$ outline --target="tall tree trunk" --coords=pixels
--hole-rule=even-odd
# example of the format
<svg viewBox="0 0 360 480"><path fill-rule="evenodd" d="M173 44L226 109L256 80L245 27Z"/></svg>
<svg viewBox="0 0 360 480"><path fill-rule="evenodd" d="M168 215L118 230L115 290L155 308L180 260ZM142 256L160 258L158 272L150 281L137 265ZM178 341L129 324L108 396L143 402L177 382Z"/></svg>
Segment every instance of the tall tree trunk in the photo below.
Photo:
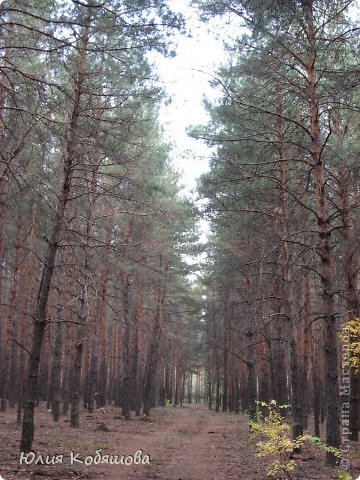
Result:
<svg viewBox="0 0 360 480"><path fill-rule="evenodd" d="M209 343L209 347L214 352L215 362L215 411L219 413L220 405L220 391L221 387L220 366L219 350L218 340L219 342L217 331L216 316L215 312L210 312L210 334L208 342Z"/></svg>
<svg viewBox="0 0 360 480"><path fill-rule="evenodd" d="M2 50L0 73L0 143L3 151L6 143L7 132L11 131L7 117L9 112L5 107L7 103L9 93L13 88L10 83L9 71L13 70L10 62L11 54L10 42L13 36L14 25L8 20L8 24L2 33L4 46ZM4 238L6 214L7 209L6 200L6 194L8 190L8 184L7 177L10 164L10 160L4 151L2 154L2 160L0 170L0 265L3 265L5 241ZM3 330L0 328L0 363L4 362L3 352L7 347L7 338L2 338ZM4 293L3 280L3 275L0 275L0 304L5 303L3 297ZM2 396L2 386L0 382L0 393ZM6 333L6 328L3 329Z"/></svg>
<svg viewBox="0 0 360 480"><path fill-rule="evenodd" d="M90 222L87 222L87 233L86 244L84 247L84 262L83 283L81 287L81 294L79 300L80 305L79 310L79 321L80 325L77 332L77 339L75 345L75 357L72 370L71 381L71 402L70 425L74 428L79 428L80 424L80 409L81 391L82 369L84 349L86 334L88 330L89 300L89 285L90 281L89 264L89 236Z"/></svg>
<svg viewBox="0 0 360 480"><path fill-rule="evenodd" d="M308 416L310 412L310 401L312 393L310 387L310 377L312 365L311 358L311 354L312 330L310 320L310 288L309 273L307 270L304 274L303 295L302 293L303 302L302 306L303 328L303 351L302 374L302 380L301 382L303 390L302 395L304 399L303 406L303 423L304 429L308 429Z"/></svg>
<svg viewBox="0 0 360 480"><path fill-rule="evenodd" d="M85 75L85 67L86 49L89 38L89 25L90 19L86 19L88 23L84 27L84 33L79 50L78 65L73 102L73 108L69 125L67 147L64 162L64 175L55 218L50 238L48 242L34 314L33 313L34 326L27 379L25 383L25 396L21 443L20 448L23 453L31 451L34 434L34 411L38 387L38 375L41 350L46 323L46 313L51 283L55 266L56 255L61 239L64 226L65 212L70 197L74 162L77 158L78 131L78 123L81 112L80 102L82 93L82 88Z"/></svg>
<svg viewBox="0 0 360 480"><path fill-rule="evenodd" d="M249 411L249 417L253 420L255 420L257 411L256 404L257 397L256 378L256 371L255 348L255 333L253 327L249 323L248 328L246 332L247 356L246 364L247 370L247 374L246 387L244 401L244 407Z"/></svg>
<svg viewBox="0 0 360 480"><path fill-rule="evenodd" d="M343 169L340 169L338 173L339 193L341 205L343 227L341 232L344 243L344 253L343 253L345 272L346 284L344 295L347 302L347 307L348 311L347 320L359 319L360 315L360 304L358 294L359 248L354 227L354 221L351 217L350 213L351 209L349 203L349 192L347 175ZM350 390L349 399L350 405L350 427L351 435L349 435L349 439L357 442L359 438L360 422L360 372L351 367L350 370ZM338 125L336 129L337 137L343 138Z"/></svg>
<svg viewBox="0 0 360 480"><path fill-rule="evenodd" d="M224 315L223 336L224 340L223 359L223 387L222 410L223 412L227 411L228 407L229 373L229 325L231 312L230 305L230 300L228 297L226 300L226 305Z"/></svg>
<svg viewBox="0 0 360 480"><path fill-rule="evenodd" d="M317 86L316 57L316 37L313 22L313 0L301 0L304 5L306 30L308 45L308 58L305 65L308 88L311 142L310 149L313 167L313 176L315 185L316 205L319 238L318 251L320 258L319 268L322 288L322 309L325 325L325 342L324 346L326 371L326 398L327 402L326 417L326 444L339 449L341 441L339 421L340 417L338 375L338 352L337 325L335 316L333 258L331 236L332 229L327 209L325 166L323 165L320 123L320 115ZM326 454L326 462L330 465L336 465L336 456L329 450Z"/></svg>
<svg viewBox="0 0 360 480"><path fill-rule="evenodd" d="M61 315L62 317L62 305L58 304L56 308L57 312L56 317L56 327L55 342L53 356L53 360L51 378L52 385L51 386L51 400L52 398L51 407L52 411L53 421L58 422L60 417L61 389L62 356L63 344L63 325Z"/></svg>
<svg viewBox="0 0 360 480"><path fill-rule="evenodd" d="M107 325L107 301L109 273L110 259L109 260L110 254L111 230L112 220L107 229L105 240L106 244L104 268L101 275L100 288L101 295L97 300L96 317L98 318L99 326L99 360L97 386L96 409L106 405L107 397L107 387L109 379L108 376L108 354L109 350L108 346Z"/></svg>
<svg viewBox="0 0 360 480"><path fill-rule="evenodd" d="M142 393L141 390L142 381L140 360L140 332L142 327L143 307L143 279L140 275L137 292L137 300L135 308L134 321L133 346L131 362L132 382L132 389L133 394L135 415L139 416L141 413L141 404L142 402L141 397Z"/></svg>
<svg viewBox="0 0 360 480"><path fill-rule="evenodd" d="M244 362L246 366L246 384L244 389L243 402L243 411L247 410L251 419L256 419L257 407L256 403L257 397L257 366L256 349L257 327L257 315L256 310L252 315L249 308L248 317L243 331L245 347L247 353ZM247 276L245 282L244 288L249 294L254 287L249 276ZM261 313L259 317L262 317Z"/></svg>
<svg viewBox="0 0 360 480"><path fill-rule="evenodd" d="M87 387L87 405L88 413L93 413L95 402L99 403L98 381L99 359L99 337L106 334L100 329L104 324L104 319L101 314L102 297L96 294L95 307L93 310L92 327L92 331L89 342L89 371ZM94 140L94 152L92 162L90 188L88 195L89 206L88 207L86 225L86 242L85 253L87 263L90 267L90 245L93 234L93 219L95 212L95 207L98 196L97 186L98 180L98 173L101 163L99 136L99 132L97 128L93 134ZM101 119L103 111L100 107L95 110L95 117L98 122ZM85 318L85 324L89 320ZM104 278L102 274L100 281ZM86 312L89 316L89 311ZM101 285L100 292L102 292Z"/></svg>
<svg viewBox="0 0 360 480"><path fill-rule="evenodd" d="M320 364L321 366L321 360L322 352L319 346L321 339L321 325L316 326L312 325L313 336L312 349L312 372L313 394L313 402L314 424L314 435L320 438L320 418L321 406L322 398L321 400L322 383L323 379L322 378Z"/></svg>
<svg viewBox="0 0 360 480"><path fill-rule="evenodd" d="M34 411L38 388L38 375L41 350L46 323L46 312L51 282L55 265L55 259L62 233L65 209L67 204L70 192L72 170L71 166L73 154L71 157L67 157L65 165L65 176L55 222L49 242L43 268L40 285L37 297L35 311L33 316L34 320L34 327L27 379L25 385L25 396L21 444L20 448L22 452L27 452L31 451L32 443L34 436Z"/></svg>
<svg viewBox="0 0 360 480"><path fill-rule="evenodd" d="M70 356L67 352L69 352L72 348L72 343L70 340L70 331L73 329L68 324L63 327L66 329L65 340L65 349L64 372L63 376L61 397L62 399L62 414L67 416L70 405L70 387L72 371L72 360Z"/></svg>
<svg viewBox="0 0 360 480"><path fill-rule="evenodd" d="M9 393L11 359L15 353L13 347L14 333L15 333L17 317L17 303L20 260L20 255L22 240L22 234L21 219L18 219L19 223L17 227L16 243L15 248L13 275L13 279L10 294L8 315L7 316L4 330L6 334L4 344L4 353L1 368L1 376L2 386L1 390L2 394L1 403L1 411L5 412L6 410Z"/></svg>
<svg viewBox="0 0 360 480"><path fill-rule="evenodd" d="M157 306L152 334L148 352L148 356L145 369L144 380L143 408L143 412L146 416L150 414L151 396L155 378L160 345L160 341L162 337L163 325L163 310L166 288L161 285L161 280L158 287L157 302ZM166 276L167 268L167 264L164 264L161 255L160 260L160 266L163 272L165 278ZM164 277L163 281L165 281Z"/></svg>
<svg viewBox="0 0 360 480"><path fill-rule="evenodd" d="M80 424L80 410L81 388L81 382L82 364L84 344L87 326L85 320L86 316L85 312L86 306L83 306L87 299L81 298L80 301L81 302L80 317L81 326L78 330L78 337L75 346L75 360L73 365L71 383L71 404L70 425L74 428L79 428Z"/></svg>
<svg viewBox="0 0 360 480"><path fill-rule="evenodd" d="M208 407L210 411L212 408L212 394L213 396L212 387L212 375L211 362L209 352L207 354L207 364L206 373L208 381L208 389L207 391ZM176 392L174 405L177 401L177 383L176 386Z"/></svg>
<svg viewBox="0 0 360 480"><path fill-rule="evenodd" d="M28 246L28 255L26 258L25 264L23 267L23 275L22 275L20 303L19 310L21 315L20 336L20 343L25 346L25 338L30 334L29 329L29 325L27 321L27 313L35 300L35 283L31 280L38 277L38 271L39 267L34 254L34 249L36 230L37 215L38 199L36 199L32 210L32 218ZM19 387L20 391L18 402L17 417L17 422L22 424L22 416L24 397L25 374L28 367L28 357L23 349L21 349L20 356L20 370L19 375L20 379L20 383ZM41 174L43 170L43 164L40 168L39 178L41 178Z"/></svg>
<svg viewBox="0 0 360 480"><path fill-rule="evenodd" d="M129 312L129 293L130 287L129 276L125 274L122 275L123 301L123 323L124 321L123 338L122 363L123 374L121 387L122 407L122 413L125 419L129 420L131 416L131 409L130 405L131 399L131 392L130 388L131 384L130 349L131 335L131 322Z"/></svg>
<svg viewBox="0 0 360 480"><path fill-rule="evenodd" d="M281 233L281 242L280 249L282 281L281 289L283 304L282 312L283 311L286 329L290 334L290 341L289 345L290 349L291 389L292 393L291 400L291 407L293 419L292 426L292 435L294 439L303 434L302 416L301 375L301 366L298 353L299 347L297 343L298 331L296 323L296 318L294 314L293 282L288 240L289 235L288 226L287 199L287 184L285 164L284 142L282 93L279 86L276 93L277 131L277 145L279 158L278 167L278 175L280 210L279 216ZM280 322L283 322L280 316Z"/></svg>
<svg viewBox="0 0 360 480"><path fill-rule="evenodd" d="M98 337L99 333L98 328L98 324L99 318L94 315L93 320L93 329L91 330L90 349L90 365L88 383L88 398L87 409L89 414L93 413L95 405L95 401L98 395L97 389L98 369L98 347L99 349Z"/></svg>

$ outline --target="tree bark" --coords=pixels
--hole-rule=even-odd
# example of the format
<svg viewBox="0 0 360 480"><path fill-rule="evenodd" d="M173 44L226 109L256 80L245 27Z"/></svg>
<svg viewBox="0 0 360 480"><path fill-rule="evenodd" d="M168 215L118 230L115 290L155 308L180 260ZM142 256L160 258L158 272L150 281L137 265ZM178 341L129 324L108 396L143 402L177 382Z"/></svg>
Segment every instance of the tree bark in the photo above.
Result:
<svg viewBox="0 0 360 480"><path fill-rule="evenodd" d="M125 274L122 275L123 298L123 321L124 325L123 332L122 366L123 373L122 375L121 394L122 414L126 420L130 420L131 414L131 409L130 405L131 399L131 377L130 354L131 330L131 322L129 312L129 293L130 287L129 276Z"/></svg>
<svg viewBox="0 0 360 480"><path fill-rule="evenodd" d="M326 444L339 449L341 443L339 421L340 417L338 375L338 341L336 331L337 327L335 314L334 293L333 283L334 279L330 219L327 210L326 184L325 169L322 156L319 103L318 99L316 63L316 39L313 22L313 4L311 0L302 0L304 7L308 48L308 58L305 65L308 88L311 140L310 151L313 167L313 177L315 185L316 205L319 238L318 251L320 258L319 272L321 277L322 293L322 311L325 324L325 342L324 346L326 371L326 398L327 402L326 417ZM336 457L329 450L326 454L326 463L330 465L336 465Z"/></svg>
<svg viewBox="0 0 360 480"><path fill-rule="evenodd" d="M295 439L303 434L303 426L301 384L301 365L299 359L297 339L298 333L294 311L293 275L288 242L289 234L287 216L287 182L285 164L284 142L282 93L279 86L276 93L277 131L277 145L279 158L278 167L279 200L280 200L279 216L281 233L281 243L280 247L281 255L281 271L282 281L281 288L283 304L282 310L285 317L284 325L290 334L289 351L290 349L290 362L292 394L291 396L292 426L292 437ZM283 323L281 316L278 320Z"/></svg>
<svg viewBox="0 0 360 480"><path fill-rule="evenodd" d="M20 257L22 238L21 218L18 221L15 250L13 273L13 279L10 294L8 315L7 316L4 330L6 334L4 341L4 353L1 368L1 376L2 386L1 390L2 394L1 401L1 411L5 412L7 407L7 403L9 395L11 368L11 364L15 354L13 341L15 338L15 334L17 327L17 310L19 273L20 265Z"/></svg>
<svg viewBox="0 0 360 480"><path fill-rule="evenodd" d="M157 365L161 338L162 338L163 322L163 307L164 305L166 288L161 285L158 286L157 307L154 323L145 370L144 379L143 408L144 415L150 415L151 399L151 394L154 383ZM161 256L160 261L160 265L166 277L167 265L163 264L163 260Z"/></svg>

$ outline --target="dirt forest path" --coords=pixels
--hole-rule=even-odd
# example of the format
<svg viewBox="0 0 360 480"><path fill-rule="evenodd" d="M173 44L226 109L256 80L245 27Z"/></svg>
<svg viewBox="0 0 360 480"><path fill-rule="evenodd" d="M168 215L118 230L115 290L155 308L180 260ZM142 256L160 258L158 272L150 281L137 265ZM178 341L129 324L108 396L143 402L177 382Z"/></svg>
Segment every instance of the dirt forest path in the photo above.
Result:
<svg viewBox="0 0 360 480"><path fill-rule="evenodd" d="M63 463L52 465L20 464L18 447L21 427L16 424L14 411L10 410L5 414L0 415L0 475L3 480L71 480L75 479L108 480L268 480L266 473L266 460L256 457L255 440L250 432L244 416L212 411L204 405L193 404L182 407L157 408L152 410L150 419L135 417L130 421L126 421L121 417L119 409L109 406L90 415L83 411L80 429L70 429L68 417L62 417L59 423L52 422L51 416L44 406L37 407L34 450L44 458L62 454L64 458ZM89 456L93 456L101 448L101 455L134 456L135 452L142 450L142 458L149 454L150 465L145 464L129 465L70 463L72 451L81 461ZM321 452L305 452L304 458L298 460L303 469L301 478L328 480L338 478L335 469L325 469Z"/></svg>
<svg viewBox="0 0 360 480"><path fill-rule="evenodd" d="M184 408L178 409L172 419L173 420L164 431L155 432L146 439L148 446L148 451L152 452L153 462L147 473L148 477L144 477L141 473L135 479L150 478L155 478L167 480L215 480L220 480L232 478L239 478L240 474L238 462L240 441L240 437L238 429L239 425L233 416L211 412L202 405L189 405ZM238 444L236 449L231 448L228 441L231 441L231 445ZM231 470L234 476L229 476Z"/></svg>
<svg viewBox="0 0 360 480"><path fill-rule="evenodd" d="M204 405L193 405L181 407L157 408L152 411L150 419L135 417L130 421L125 421L119 414L119 410L111 407L90 416L83 412L81 427L77 430L71 429L67 418L62 418L58 424L54 424L45 408L37 408L34 450L44 457L59 454L64 454L64 465L51 465L19 464L18 442L20 435L20 427L14 421L14 413L7 413L5 417L0 417L0 473L4 480L59 480L79 478L83 479L122 480L249 480L261 480L260 468L254 462L254 455L249 456L248 427L239 415L212 412ZM70 452L79 453L79 459L83 459L88 455L94 455L97 448L102 448L102 455L133 455L139 450L150 456L151 465L112 465L106 464L94 465L76 464L70 465Z"/></svg>

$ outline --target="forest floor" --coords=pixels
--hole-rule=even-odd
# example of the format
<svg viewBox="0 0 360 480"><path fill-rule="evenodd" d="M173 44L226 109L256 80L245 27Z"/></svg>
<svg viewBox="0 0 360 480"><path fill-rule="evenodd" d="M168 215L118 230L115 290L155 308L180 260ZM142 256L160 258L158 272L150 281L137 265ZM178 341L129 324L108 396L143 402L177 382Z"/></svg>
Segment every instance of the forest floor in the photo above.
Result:
<svg viewBox="0 0 360 480"><path fill-rule="evenodd" d="M153 410L149 419L135 417L130 421L125 421L115 407L107 407L90 415L84 412L81 418L81 427L75 430L70 428L68 418L62 417L58 423L53 423L51 416L43 406L38 407L36 414L36 428L33 449L44 459L63 454L63 463L54 465L20 464L19 441L21 429L14 420L16 413L12 410L0 415L0 479L5 480L66 480L71 479L124 480L262 480L281 477L268 477L266 473L267 459L256 457L256 440L250 432L244 416L210 411L203 405L193 405L174 408L157 408ZM324 466L324 453L313 448L304 450L295 460L299 467L298 472L291 475L293 479L309 479L328 480L338 478L339 468L328 468ZM146 462L145 454L150 456L150 464L124 465L105 464L87 465L75 462L71 465L71 452L77 455L76 459L84 461L87 456L95 457L95 452L100 449L103 460L105 455L134 456L138 450L142 450L142 460ZM350 470L353 479L357 479L360 473L360 459L359 444L352 443L349 456L352 466Z"/></svg>

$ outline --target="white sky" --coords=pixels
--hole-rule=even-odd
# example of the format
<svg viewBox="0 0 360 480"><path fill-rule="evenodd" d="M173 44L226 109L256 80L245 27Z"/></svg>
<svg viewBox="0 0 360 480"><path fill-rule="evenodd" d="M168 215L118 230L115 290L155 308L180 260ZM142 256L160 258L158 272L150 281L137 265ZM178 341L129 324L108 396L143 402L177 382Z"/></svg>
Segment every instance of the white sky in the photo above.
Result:
<svg viewBox="0 0 360 480"><path fill-rule="evenodd" d="M173 146L170 157L177 171L181 173L180 184L184 187L181 193L192 199L196 199L196 179L208 170L208 162L212 153L211 149L202 142L191 138L186 134L186 129L192 125L206 124L209 118L202 104L204 97L214 100L219 93L208 84L220 64L226 59L222 41L216 37L220 30L219 20L214 20L206 24L198 19L197 12L189 7L189 0L170 0L169 4L173 11L182 13L185 17L187 31L192 37L179 34L175 36L176 49L177 55L172 58L164 58L160 55L151 55L151 59L155 61L159 77L163 83L168 96L171 100L170 104L163 103L160 112L160 121L164 129L164 140ZM200 241L206 242L209 226L205 220L199 220ZM189 265L205 259L206 255L201 255L197 259L185 254L184 259ZM195 281L199 273L189 275L189 279Z"/></svg>
<svg viewBox="0 0 360 480"><path fill-rule="evenodd" d="M164 128L165 140L173 146L171 158L175 167L182 175L180 184L184 185L183 193L190 197L196 185L196 179L208 169L208 161L211 155L211 149L207 147L200 141L192 139L186 134L186 128L191 125L206 124L208 120L207 114L202 105L203 96L212 99L216 98L217 91L209 86L209 80L225 57L222 41L216 38L216 33L219 29L214 20L208 24L198 20L196 11L188 6L188 0L171 0L169 4L173 11L180 12L185 16L187 31L191 33L191 38L180 34L175 35L177 56L173 58L164 58L154 53L150 58L156 62L158 74L164 84L167 94L172 99L169 105L163 104L160 113L160 121Z"/></svg>
<svg viewBox="0 0 360 480"><path fill-rule="evenodd" d="M204 97L213 100L222 93L209 86L209 82L222 62L226 62L226 54L220 37L224 38L227 32L224 19L215 18L206 24L199 20L195 9L189 7L189 0L169 0L169 5L171 9L184 15L186 24L186 30L191 36L180 34L175 34L176 51L177 55L172 58L165 58L158 54L151 54L150 59L154 61L157 67L157 72L171 101L168 105L164 101L160 111L160 121L163 127L165 141L173 146L170 157L175 168L181 175L180 183L183 187L181 193L195 200L197 196L196 191L196 181L198 177L209 169L208 163L213 151L202 142L191 138L187 135L186 131L191 125L206 124L209 118L202 104ZM200 242L206 242L209 229L208 223L204 220L200 220L198 224L200 233ZM189 265L206 258L206 253L195 258L185 255L184 259ZM200 272L196 274L190 274L188 279L195 281Z"/></svg>

